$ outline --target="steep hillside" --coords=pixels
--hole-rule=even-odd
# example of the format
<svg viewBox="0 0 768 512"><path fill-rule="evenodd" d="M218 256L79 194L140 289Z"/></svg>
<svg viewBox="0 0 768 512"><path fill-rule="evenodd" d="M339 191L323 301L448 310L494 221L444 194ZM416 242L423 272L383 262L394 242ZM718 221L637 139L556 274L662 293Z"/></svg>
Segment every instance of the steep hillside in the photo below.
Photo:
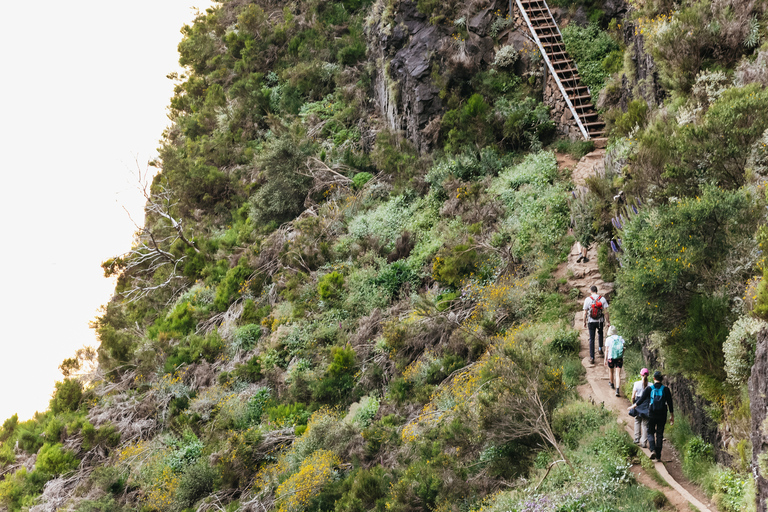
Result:
<svg viewBox="0 0 768 512"><path fill-rule="evenodd" d="M556 1L551 5L567 47L604 118L610 135L602 172L577 185L557 157L569 152L576 160L593 148L592 142L561 140L563 119L552 119L543 94L548 76L541 55L504 1L362 0L320 1L223 0L184 28L179 51L185 74L169 76L176 84L154 178L147 186L146 223L127 252L103 263L105 275L118 277L115 295L94 324L101 346L66 359L48 411L25 423L9 417L0 429L0 504L8 510L336 510L654 510L667 505L662 493L636 483L631 466L643 457L608 409L579 399L575 389L583 380L578 333L571 325L583 293L558 271L576 241L596 248L600 274L614 283L610 320L628 340L626 395L643 365L665 372L677 405L676 424L666 431L682 457L682 471L724 511L755 507L754 473L765 484L765 428L750 415L750 376L753 408L764 384L752 369L768 300L762 278L768 105L764 3Z"/></svg>

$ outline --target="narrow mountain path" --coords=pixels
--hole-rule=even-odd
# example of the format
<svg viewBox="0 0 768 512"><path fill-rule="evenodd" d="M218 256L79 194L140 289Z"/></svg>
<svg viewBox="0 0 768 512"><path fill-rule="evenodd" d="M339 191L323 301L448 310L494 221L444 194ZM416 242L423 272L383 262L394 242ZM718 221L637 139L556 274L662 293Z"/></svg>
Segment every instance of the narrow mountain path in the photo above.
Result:
<svg viewBox="0 0 768 512"><path fill-rule="evenodd" d="M581 307L584 299L589 293L589 288L594 285L598 288L598 293L606 297L610 304L614 285L603 281L597 266L597 249L593 246L588 252L588 263L576 263L579 256L578 247L576 243L572 248L567 260L556 273L567 278L569 287L580 290L579 309L574 318L574 328L580 331L580 357L585 368L587 383L577 387L581 398L602 404L617 415L617 421L634 437L634 419L626 413L630 403L624 396L617 397L614 390L609 387L607 368L602 357L597 355L597 345L595 364L589 364L589 339L588 330L584 328ZM700 488L684 479L677 453L669 442L665 440L663 462L654 464L655 471L659 474L654 479L653 470L648 471L638 464L631 468L638 482L664 494L671 505L678 511L691 511L691 506L702 512L717 512L715 508ZM577 186L585 186L586 177L603 171L604 150L599 149L583 157L576 166L572 174L572 179ZM639 376L622 375L622 383L625 379L638 380ZM645 456L650 457L650 452L647 448L642 450ZM666 483L662 485L657 481L659 476Z"/></svg>

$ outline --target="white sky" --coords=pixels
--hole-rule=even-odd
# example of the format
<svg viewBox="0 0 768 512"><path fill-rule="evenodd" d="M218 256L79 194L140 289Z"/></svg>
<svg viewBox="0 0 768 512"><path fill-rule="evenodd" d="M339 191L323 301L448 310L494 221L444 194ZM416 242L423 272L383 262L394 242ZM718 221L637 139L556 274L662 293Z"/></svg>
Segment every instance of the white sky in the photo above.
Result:
<svg viewBox="0 0 768 512"><path fill-rule="evenodd" d="M163 130L168 124L167 109L174 85L165 75L178 69L177 43L181 40L180 27L194 18L193 6L203 9L211 4L210 0L138 0L131 2L100 0L44 0L37 2L3 2L0 41L3 58L0 64L0 227L0 271L2 286L0 297L0 422L17 411L21 420L46 409L56 380L62 380L58 365L83 345L96 345L94 333L87 326L111 295L114 283L104 277L99 263L128 249L135 229L123 207L129 209L137 222L143 220L143 201L134 178L137 157L143 168L154 155Z"/></svg>

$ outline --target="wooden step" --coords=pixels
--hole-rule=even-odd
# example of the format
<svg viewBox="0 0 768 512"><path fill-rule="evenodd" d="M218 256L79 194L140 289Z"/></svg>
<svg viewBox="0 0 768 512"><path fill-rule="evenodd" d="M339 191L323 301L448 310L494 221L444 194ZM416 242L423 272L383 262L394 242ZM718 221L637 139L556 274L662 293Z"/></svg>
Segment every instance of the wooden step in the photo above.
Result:
<svg viewBox="0 0 768 512"><path fill-rule="evenodd" d="M591 100L591 95L587 94L585 95L581 95L573 97L569 96L569 98L572 102L574 101L578 101L586 99L587 100Z"/></svg>

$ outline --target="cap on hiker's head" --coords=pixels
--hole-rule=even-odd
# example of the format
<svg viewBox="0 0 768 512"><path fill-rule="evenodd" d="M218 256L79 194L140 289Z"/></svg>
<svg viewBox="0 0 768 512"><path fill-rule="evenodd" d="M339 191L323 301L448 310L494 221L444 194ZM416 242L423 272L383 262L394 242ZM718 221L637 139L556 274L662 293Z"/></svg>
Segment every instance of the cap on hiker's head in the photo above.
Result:
<svg viewBox="0 0 768 512"><path fill-rule="evenodd" d="M607 334L609 335L607 336L612 336L617 334L616 328L612 325L608 328Z"/></svg>
<svg viewBox="0 0 768 512"><path fill-rule="evenodd" d="M649 370L646 368L642 368L640 372L641 377L642 376L646 376L649 375Z"/></svg>
<svg viewBox="0 0 768 512"><path fill-rule="evenodd" d="M660 371L656 371L653 376L654 380L661 381L663 380L663 376L661 372Z"/></svg>

